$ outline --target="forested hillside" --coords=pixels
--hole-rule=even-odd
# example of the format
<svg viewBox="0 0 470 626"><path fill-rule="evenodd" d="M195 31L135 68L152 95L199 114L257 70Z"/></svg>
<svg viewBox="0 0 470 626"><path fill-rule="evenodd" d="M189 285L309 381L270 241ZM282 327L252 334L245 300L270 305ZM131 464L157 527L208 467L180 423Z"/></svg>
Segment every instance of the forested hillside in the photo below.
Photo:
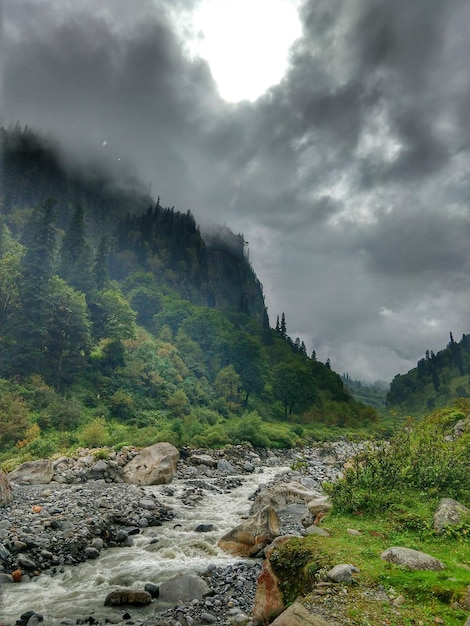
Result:
<svg viewBox="0 0 470 626"><path fill-rule="evenodd" d="M70 170L61 165L59 153L29 130L18 128L2 132L2 173L0 235L0 442L4 448L14 447L24 455L45 455L72 445L116 445L128 442L141 445L164 439L180 444L212 445L248 441L256 445L290 446L323 428L366 427L378 419L374 410L355 401L329 366L308 357L303 342L289 338L284 314L275 329L270 329L261 286L249 262L243 237L220 227L204 238L191 213L163 207L140 191L137 183L120 185L108 175Z"/></svg>
<svg viewBox="0 0 470 626"><path fill-rule="evenodd" d="M450 340L446 348L436 353L427 350L424 357L418 361L417 366L406 374L397 376L393 379L387 397L387 405L391 407L397 407L410 412L421 413L433 408L445 406L458 398L470 398L470 336L464 334L460 341L456 342L450 332Z"/></svg>

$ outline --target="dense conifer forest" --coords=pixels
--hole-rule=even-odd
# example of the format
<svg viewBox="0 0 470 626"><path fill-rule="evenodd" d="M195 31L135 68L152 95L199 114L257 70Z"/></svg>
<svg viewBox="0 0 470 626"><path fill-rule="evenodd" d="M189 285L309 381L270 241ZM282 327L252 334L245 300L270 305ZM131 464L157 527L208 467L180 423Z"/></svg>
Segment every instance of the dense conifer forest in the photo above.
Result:
<svg viewBox="0 0 470 626"><path fill-rule="evenodd" d="M375 410L356 401L330 366L308 355L303 341L289 337L285 315L278 316L275 328L270 327L262 289L248 258L244 237L218 226L203 236L191 211L181 212L149 197L130 176L127 182L95 167L93 173L63 165L57 148L28 129L19 127L1 131L2 172L0 238L0 440L3 450L15 450L24 457L44 455L76 445L145 445L160 440L208 446L247 442L255 445L292 446L310 436L334 437L348 429L366 428L378 421Z"/></svg>
<svg viewBox="0 0 470 626"><path fill-rule="evenodd" d="M405 374L395 376L391 384L387 397L387 406L396 407L414 413L424 413L436 407L444 407L456 399L470 397L470 336L464 334L460 341L455 341L451 332L450 339L445 349L437 352L426 350L424 357L418 361L417 367Z"/></svg>

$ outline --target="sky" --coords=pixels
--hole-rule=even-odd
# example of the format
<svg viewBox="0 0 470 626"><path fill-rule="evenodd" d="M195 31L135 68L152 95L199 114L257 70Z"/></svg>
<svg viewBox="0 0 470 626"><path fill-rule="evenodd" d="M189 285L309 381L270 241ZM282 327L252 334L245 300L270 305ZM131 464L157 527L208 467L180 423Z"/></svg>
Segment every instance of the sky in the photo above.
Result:
<svg viewBox="0 0 470 626"><path fill-rule="evenodd" d="M192 212L204 230L213 221L245 234L251 262L263 286L271 324L285 311L288 335L301 338L320 360L330 359L333 370L367 382L390 379L413 368L427 349L439 350L447 346L450 330L456 340L470 331L470 40L470 2L464 0L132 0L3 0L0 122L4 125L22 123L59 138L69 155L82 158L98 150L110 164L122 159L165 205Z"/></svg>

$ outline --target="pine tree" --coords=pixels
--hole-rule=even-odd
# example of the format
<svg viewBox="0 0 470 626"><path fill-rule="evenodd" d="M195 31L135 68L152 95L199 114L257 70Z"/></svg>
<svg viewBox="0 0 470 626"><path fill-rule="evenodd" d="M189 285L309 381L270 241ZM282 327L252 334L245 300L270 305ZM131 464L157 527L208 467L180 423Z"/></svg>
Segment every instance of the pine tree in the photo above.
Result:
<svg viewBox="0 0 470 626"><path fill-rule="evenodd" d="M56 243L55 214L55 201L47 200L35 210L27 227L24 241L26 250L22 261L21 274L19 285L19 296L20 300L18 316L15 321L17 342L13 350L14 356L11 362L13 370L21 374L40 372L47 354L47 342L50 302L50 281L52 277L54 268Z"/></svg>
<svg viewBox="0 0 470 626"><path fill-rule="evenodd" d="M99 243L94 262L93 273L96 287L101 290L106 286L109 280L108 262L109 256L109 245L107 237L102 237Z"/></svg>
<svg viewBox="0 0 470 626"><path fill-rule="evenodd" d="M60 252L59 275L72 287L86 294L90 294L93 288L92 263L92 254L91 249L86 240L85 234L84 213L81 205L77 205L74 212L69 228L63 240Z"/></svg>
<svg viewBox="0 0 470 626"><path fill-rule="evenodd" d="M283 311L281 318L280 329L280 333L283 338L287 338L287 334L286 321L285 314Z"/></svg>

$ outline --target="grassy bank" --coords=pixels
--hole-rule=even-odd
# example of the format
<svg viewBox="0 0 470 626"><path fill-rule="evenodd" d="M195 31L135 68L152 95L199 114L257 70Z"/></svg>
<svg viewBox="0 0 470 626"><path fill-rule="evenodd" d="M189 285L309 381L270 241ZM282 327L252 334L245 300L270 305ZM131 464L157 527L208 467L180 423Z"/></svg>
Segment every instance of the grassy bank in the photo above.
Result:
<svg viewBox="0 0 470 626"><path fill-rule="evenodd" d="M461 402L448 408L437 411L418 423L411 423L385 444L378 444L365 449L346 469L343 479L325 486L333 501L333 511L321 521L322 528L328 531L329 537L312 536L294 539L281 546L274 555L274 565L282 580L287 601L292 602L300 593L311 609L340 623L358 626L415 626L433 624L461 626L470 612L466 598L470 584L470 516L438 533L433 529L433 516L441 497L453 497L466 506L470 507L470 405ZM380 556L383 551L394 546L407 547L430 554L446 564L443 571L415 571L383 561ZM352 584L339 588L333 585L325 594L314 586L331 565L347 562L359 569Z"/></svg>

